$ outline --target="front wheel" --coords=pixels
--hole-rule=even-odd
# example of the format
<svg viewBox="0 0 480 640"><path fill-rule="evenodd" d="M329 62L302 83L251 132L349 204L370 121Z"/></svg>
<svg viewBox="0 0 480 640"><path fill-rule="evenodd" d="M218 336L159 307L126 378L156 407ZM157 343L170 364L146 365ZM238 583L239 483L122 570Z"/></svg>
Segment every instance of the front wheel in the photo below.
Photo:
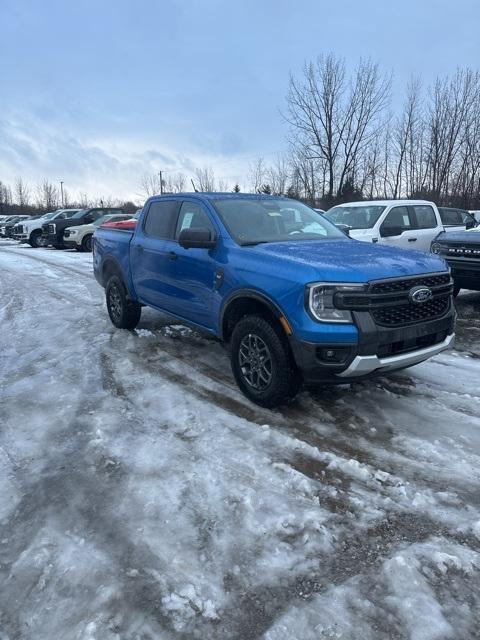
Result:
<svg viewBox="0 0 480 640"><path fill-rule="evenodd" d="M240 389L250 400L263 407L275 407L294 397L300 388L300 377L289 350L288 344L280 329L261 316L251 315L243 318L234 328L231 340L231 364L233 374Z"/></svg>
<svg viewBox="0 0 480 640"><path fill-rule="evenodd" d="M91 252L92 250L92 234L87 234L82 240L81 246L81 250L85 252Z"/></svg>
<svg viewBox="0 0 480 640"><path fill-rule="evenodd" d="M109 316L113 324L118 328L133 330L137 325L141 316L141 305L128 299L126 290L124 284L119 276L113 274L108 281L106 287L106 300Z"/></svg>

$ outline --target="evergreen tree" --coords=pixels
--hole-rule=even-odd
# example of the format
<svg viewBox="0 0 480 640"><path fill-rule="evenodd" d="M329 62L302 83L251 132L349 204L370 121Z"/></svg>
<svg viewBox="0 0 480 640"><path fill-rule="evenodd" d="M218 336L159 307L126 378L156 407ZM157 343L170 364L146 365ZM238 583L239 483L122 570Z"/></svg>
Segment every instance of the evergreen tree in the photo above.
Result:
<svg viewBox="0 0 480 640"><path fill-rule="evenodd" d="M240 191L240 187L237 182L234 186L233 191L235 193L239 193Z"/></svg>

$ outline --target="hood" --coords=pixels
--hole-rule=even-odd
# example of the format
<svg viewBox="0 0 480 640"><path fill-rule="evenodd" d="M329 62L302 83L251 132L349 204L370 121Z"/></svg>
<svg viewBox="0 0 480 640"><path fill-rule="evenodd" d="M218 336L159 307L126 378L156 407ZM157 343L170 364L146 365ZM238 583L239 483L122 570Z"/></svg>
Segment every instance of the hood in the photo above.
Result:
<svg viewBox="0 0 480 640"><path fill-rule="evenodd" d="M480 243L480 226L472 229L467 230L457 231L447 233L443 232L436 237L435 240L436 241L452 243L476 243L474 244Z"/></svg>
<svg viewBox="0 0 480 640"><path fill-rule="evenodd" d="M297 269L302 266L310 270L309 277L328 281L365 282L372 280L446 271L448 267L445 261L436 255L413 250L406 250L397 248L371 244L346 238L345 240L300 241L262 244L252 247L255 253L264 257L269 256L277 258Z"/></svg>

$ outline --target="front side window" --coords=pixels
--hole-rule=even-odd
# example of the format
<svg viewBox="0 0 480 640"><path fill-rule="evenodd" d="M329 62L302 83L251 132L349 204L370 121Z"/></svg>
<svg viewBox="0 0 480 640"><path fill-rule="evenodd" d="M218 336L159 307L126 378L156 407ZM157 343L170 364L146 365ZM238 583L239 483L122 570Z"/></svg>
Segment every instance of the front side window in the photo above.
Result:
<svg viewBox="0 0 480 640"><path fill-rule="evenodd" d="M382 229L391 229L389 228L401 229L401 232L414 228L413 227L408 209L408 207L404 206L398 206L391 209L388 213L385 219L382 224Z"/></svg>
<svg viewBox="0 0 480 640"><path fill-rule="evenodd" d="M419 229L429 229L437 227L437 222L436 218L435 213L432 207L428 205L414 205L413 208L415 215L417 224L415 225Z"/></svg>
<svg viewBox="0 0 480 640"><path fill-rule="evenodd" d="M302 203L284 198L243 198L236 196L214 201L214 206L234 240L241 245L251 245L262 243L311 240L346 239L345 234L332 223Z"/></svg>
<svg viewBox="0 0 480 640"><path fill-rule="evenodd" d="M325 216L335 224L344 224L353 229L370 229L374 227L380 216L386 208L382 205L366 205L364 206L338 206L333 208L326 212Z"/></svg>
<svg viewBox="0 0 480 640"><path fill-rule="evenodd" d="M177 216L178 206L178 202L171 200L152 202L149 207L144 225L144 231L146 235L156 238L165 239L173 239L175 225Z"/></svg>
<svg viewBox="0 0 480 640"><path fill-rule="evenodd" d="M213 225L203 207L197 203L189 202L182 202L175 232L175 239L178 240L181 232L185 229L206 229L210 231L212 237L216 234Z"/></svg>

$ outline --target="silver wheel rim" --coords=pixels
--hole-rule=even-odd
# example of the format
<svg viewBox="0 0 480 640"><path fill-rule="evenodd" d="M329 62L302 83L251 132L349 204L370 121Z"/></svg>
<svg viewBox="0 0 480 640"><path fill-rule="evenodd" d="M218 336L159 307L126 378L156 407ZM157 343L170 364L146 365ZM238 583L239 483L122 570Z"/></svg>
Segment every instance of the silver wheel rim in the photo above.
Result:
<svg viewBox="0 0 480 640"><path fill-rule="evenodd" d="M258 391L263 391L270 385L272 378L272 360L270 350L264 341L256 334L248 333L242 340L239 347L238 358L241 372L247 384L254 389Z"/></svg>
<svg viewBox="0 0 480 640"><path fill-rule="evenodd" d="M117 322L122 314L122 301L120 293L117 286L113 284L109 291L109 307L112 315Z"/></svg>

